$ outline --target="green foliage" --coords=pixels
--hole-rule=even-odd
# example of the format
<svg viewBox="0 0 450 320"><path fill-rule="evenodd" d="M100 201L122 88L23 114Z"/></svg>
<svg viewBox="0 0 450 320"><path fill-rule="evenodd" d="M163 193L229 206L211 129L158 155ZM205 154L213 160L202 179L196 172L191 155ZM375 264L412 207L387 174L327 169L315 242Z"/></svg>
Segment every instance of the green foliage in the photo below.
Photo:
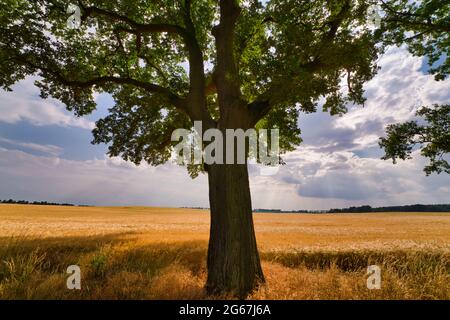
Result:
<svg viewBox="0 0 450 320"><path fill-rule="evenodd" d="M386 45L401 45L405 44L413 55L427 57L430 68L430 73L434 75L437 81L446 79L450 71L450 0L428 0L420 1L398 0L380 1L385 16L378 34ZM397 158L405 160L409 157L415 145L422 148L421 154L430 159L430 164L423 169L428 175L434 172L439 173L443 172L450 173L450 166L444 158L450 150L449 105L431 107L425 107L418 111L417 116L422 117L428 125L423 125L413 121L389 126L387 132L387 138L381 139L380 146L384 148L386 153L383 159L393 159L394 164Z"/></svg>
<svg viewBox="0 0 450 320"><path fill-rule="evenodd" d="M294 106L283 107L281 106L277 106L265 117L257 124L256 129L274 128L278 129L280 133L279 140L279 147L282 152L290 151L294 150L294 147L301 144L302 140L300 136L301 132L298 125L299 110ZM270 138L270 133L267 137ZM270 144L270 139L267 143ZM284 121L280 121L281 118Z"/></svg>
<svg viewBox="0 0 450 320"><path fill-rule="evenodd" d="M430 163L426 166L424 170L428 175L434 172L439 173L444 172L450 174L450 165L444 158L450 151L450 105L435 105L434 108L424 107L417 112L417 116L421 117L425 120L426 124L420 124L416 121L412 121L400 124L394 124L389 126L387 130L387 138L380 138L380 146L385 149L386 154L383 159L392 159L395 163L397 158L403 160L411 158L411 154L416 146L420 147L422 155L430 159Z"/></svg>
<svg viewBox="0 0 450 320"><path fill-rule="evenodd" d="M379 52L375 44L373 34L367 23L367 4L351 1L308 1L286 0L284 1L269 1L266 7L250 6L244 9L243 17L250 17L240 21L239 37L248 41L242 41L245 45L240 61L240 74L243 84L243 92L247 99L268 99L272 105L289 106L299 106L302 111L315 113L318 99L326 97L324 109L334 114L346 113L345 103L349 101L357 103L364 103L362 84L372 78L377 70L375 62ZM343 81L347 87L343 90ZM245 28L250 23L251 27ZM342 91L348 91L347 95Z"/></svg>
<svg viewBox="0 0 450 320"><path fill-rule="evenodd" d="M346 103L364 103L363 84L374 76L377 70L376 61L381 50L373 29L369 25L368 2L352 0L278 0L268 1L200 0L134 1L81 0L73 2L81 8L82 22L80 29L72 30L67 27L67 0L0 0L0 87L9 90L14 83L30 75L38 76L37 84L43 98L52 97L60 100L77 116L87 115L96 108L94 93L112 94L116 104L105 118L98 121L93 143L108 143L110 156L120 156L137 164L144 161L156 166L170 159L172 144L170 137L174 128L191 128L193 121L202 120L206 127L235 127L280 128L282 136L281 143L282 152L291 150L301 142L297 122L300 111L315 112L320 100L325 99L324 109L334 115L346 113ZM237 105L242 110L231 117L223 116ZM195 176L199 168L188 168ZM249 119L242 125L241 119Z"/></svg>
<svg viewBox="0 0 450 320"><path fill-rule="evenodd" d="M450 0L425 0L421 1L399 0L388 0L386 1L381 1L381 6L384 12L385 16L380 30L380 34L386 44L407 45L411 53L417 56L427 56L430 68L430 72L435 75L436 80L442 80L446 78L450 70L450 58L449 54L450 40ZM442 63L435 65L441 58L445 61Z"/></svg>
<svg viewBox="0 0 450 320"><path fill-rule="evenodd" d="M108 266L108 254L106 253L102 250L101 250L93 256L90 262L90 270L92 273L93 277L97 278L101 278L104 277Z"/></svg>
<svg viewBox="0 0 450 320"><path fill-rule="evenodd" d="M109 110L109 115L97 122L96 127L93 131L94 137L93 143L105 143L109 144L109 153L112 157L121 155L123 159L132 161L138 166L143 160L152 165L159 165L164 163L171 157L171 148L174 143L170 140L173 130L180 128L190 128L190 123L185 114L178 112L171 106L164 108L164 102L157 100L161 97L155 96L141 96L138 90L130 86L124 86L113 96L117 104ZM161 105L161 108L157 108L151 107Z"/></svg>

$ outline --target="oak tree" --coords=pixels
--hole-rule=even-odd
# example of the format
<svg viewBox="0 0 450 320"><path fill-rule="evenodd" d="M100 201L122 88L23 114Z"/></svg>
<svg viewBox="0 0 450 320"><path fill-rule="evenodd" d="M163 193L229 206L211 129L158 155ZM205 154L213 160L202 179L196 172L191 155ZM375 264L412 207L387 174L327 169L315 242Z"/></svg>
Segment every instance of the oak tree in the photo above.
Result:
<svg viewBox="0 0 450 320"><path fill-rule="evenodd" d="M370 23L369 2L353 0L160 0L73 0L80 10L81 24L78 29L68 28L67 0L0 0L0 86L9 91L15 82L31 75L36 75L42 98L52 97L61 100L77 117L89 114L97 108L93 93L108 93L114 98L115 104L106 117L98 121L94 132L94 143L108 143L110 156L118 156L138 164L146 162L152 165L161 165L170 159L174 144L171 140L172 131L179 128L191 129L194 121L202 121L204 129L215 128L220 129L279 128L281 135L280 145L282 153L291 150L301 142L297 122L300 112L313 113L320 107L334 115L344 114L348 103L360 104L364 103L363 84L374 76L377 70L376 61L381 49L377 42L374 28ZM189 169L194 176L201 169L208 175L211 223L207 262L208 274L206 288L211 294L230 293L242 298L264 281L255 236L247 165L214 164Z"/></svg>

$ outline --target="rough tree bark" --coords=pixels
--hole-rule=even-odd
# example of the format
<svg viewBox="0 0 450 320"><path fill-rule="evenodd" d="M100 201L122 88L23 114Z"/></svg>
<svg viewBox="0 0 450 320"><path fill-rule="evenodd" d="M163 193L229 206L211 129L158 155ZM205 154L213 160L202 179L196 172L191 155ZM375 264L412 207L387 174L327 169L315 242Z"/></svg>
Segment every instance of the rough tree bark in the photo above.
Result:
<svg viewBox="0 0 450 320"><path fill-rule="evenodd" d="M251 199L247 165L227 164L217 164L208 166L210 209L211 207L211 227L207 262L208 268L207 291L212 294L225 294L245 298L259 283L264 281L257 248L253 223ZM191 86L187 104L187 111L192 121L202 121L203 130L216 128L225 133L225 129L241 129L246 130L256 124L251 121L250 113L240 91L239 76L234 55L234 38L236 23L241 10L236 0L220 0L220 23L213 28L212 32L216 40L217 62L212 78L214 90L217 94L220 113L220 119L214 122L208 112L205 91L207 87L204 71L204 65L202 53L195 38L195 29L190 16L190 0L186 4L187 12L186 19L187 33L184 37L190 53L190 72Z"/></svg>
<svg viewBox="0 0 450 320"><path fill-rule="evenodd" d="M243 164L225 165L212 165L208 167L210 207L211 211L211 224L207 263L208 270L207 289L210 294L232 294L240 298L245 298L260 283L264 282L264 278L257 247L253 222L251 199L247 164Z"/></svg>
<svg viewBox="0 0 450 320"><path fill-rule="evenodd" d="M207 263L208 270L207 289L210 294L231 294L243 299L257 287L258 283L264 282L264 278L257 248L253 222L251 198L247 164L215 164L207 167L209 182L209 193L211 213L211 224ZM213 77L216 85L220 114L220 118L216 127L224 133L226 129L241 129L246 130L253 126L247 107L247 103L243 101L240 90L239 75L234 53L234 40L236 23L241 11L237 0L220 0L220 23L212 29L213 34L216 40L217 58L217 63Z"/></svg>

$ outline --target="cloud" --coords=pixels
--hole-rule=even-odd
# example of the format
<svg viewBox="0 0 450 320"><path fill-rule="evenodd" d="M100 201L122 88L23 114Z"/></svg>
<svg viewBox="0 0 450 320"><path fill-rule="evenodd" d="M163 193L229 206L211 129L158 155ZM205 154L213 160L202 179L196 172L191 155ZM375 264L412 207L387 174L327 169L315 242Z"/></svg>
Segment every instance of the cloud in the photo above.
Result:
<svg viewBox="0 0 450 320"><path fill-rule="evenodd" d="M83 161L68 160L57 157L32 155L21 151L0 148L0 180L9 182L0 184L0 198L6 198L76 203L94 205L144 205L167 206L208 206L208 195L206 179L203 175L197 180L192 180L184 169L173 164L169 164L156 168L144 165L138 167L118 158L108 158Z"/></svg>
<svg viewBox="0 0 450 320"><path fill-rule="evenodd" d="M330 153L319 152L313 148L300 148L284 157L286 165L281 167L277 175L270 177L252 176L252 183L255 189L260 191L255 193L257 203L281 186L285 193L279 194L278 198L272 200L279 207L290 208L325 209L333 207L368 204L382 206L387 205L415 203L441 203L450 201L448 190L449 182L448 175L436 175L427 177L422 170L427 160L423 158L416 152L412 161L399 162L396 166L390 162L377 159L359 157L352 152L345 151Z"/></svg>
<svg viewBox="0 0 450 320"><path fill-rule="evenodd" d="M313 147L320 152L353 151L364 151L370 148L378 148L378 137L385 136L386 125L401 122L413 119L418 108L424 105L431 105L437 103L450 103L450 80L436 82L433 76L422 73L420 69L423 63L423 59L411 56L404 48L391 48L379 61L381 69L375 78L365 85L367 101L365 106L349 106L349 112L340 117L332 117L326 113L320 112L310 115L302 114L298 124L303 131L304 146ZM379 157L381 153L374 153Z"/></svg>
<svg viewBox="0 0 450 320"><path fill-rule="evenodd" d="M386 125L391 123L407 121L413 118L415 113L418 108L424 105L429 105L437 103L448 103L450 100L450 81L444 81L436 82L433 76L425 74L420 71L423 62L422 58L414 57L403 48L392 48L380 59L379 63L381 70L376 77L365 86L366 94L368 99L364 108L358 107L354 107L345 115L335 121L334 126L337 128L348 128L355 129L359 127L364 126L369 122L377 122Z"/></svg>
<svg viewBox="0 0 450 320"><path fill-rule="evenodd" d="M385 129L388 124L414 119L416 110L421 106L437 103L450 103L450 81L435 82L434 77L420 71L423 64L422 59L412 56L403 48L391 48L379 62L381 69L378 75L366 85L367 102L365 106L350 106L349 112L341 117L332 117L326 113L320 112L310 115L302 114L299 123L304 141L303 145L296 150L284 156L285 166L281 167L277 175L270 177L260 177L255 174L252 178L255 202L267 204L266 197L277 207L321 209L363 204L380 205L406 204L416 202L429 203L450 202L449 194L450 176L445 174L428 177L422 171L428 160L420 156L419 152L413 153L413 160L402 162L396 165L380 159L383 153L378 146L379 137L385 135Z"/></svg>
<svg viewBox="0 0 450 320"><path fill-rule="evenodd" d="M62 148L54 145L48 144L44 144L46 145L41 144L26 142L19 141L0 137L0 143L4 143L12 146L25 148L30 150L39 152L55 156L59 155L63 152Z"/></svg>
<svg viewBox="0 0 450 320"><path fill-rule="evenodd" d="M299 125L303 132L304 144L283 158L286 163L274 177L257 175L258 170L251 170L252 203L254 208L309 209L323 209L368 204L374 206L396 205L415 203L450 203L450 176L445 174L428 177L422 171L427 162L417 151L413 159L393 166L392 162L380 160L382 153L377 144L388 124L412 119L418 106L450 102L450 80L436 82L432 76L421 73L422 59L411 56L405 49L391 49L380 61L381 71L366 87L367 102L365 107L351 106L349 112L341 117L333 117L323 112L300 116ZM198 180L191 180L184 169L171 164L155 168L144 165L137 167L118 158L92 159L94 153L71 160L61 158L74 146L90 141L87 136L75 144L73 136L64 136L70 146L59 140L45 140L47 136L56 136L52 130L31 143L22 135L1 134L9 139L2 141L9 147L22 150L0 149L0 180L9 182L0 184L0 198L9 198L106 205L204 206L208 206L207 178L203 175ZM30 80L26 80L14 93L0 93L0 122L16 123L23 120L40 125L55 124L66 127L90 128L94 125L86 120L73 118L64 108L52 100L42 101L38 98ZM104 107L112 103L108 96L96 96ZM80 148L74 148L74 153L88 153ZM63 155L55 144L64 146ZM103 116L106 112L105 107L96 116ZM31 155L32 150L41 153Z"/></svg>
<svg viewBox="0 0 450 320"><path fill-rule="evenodd" d="M77 127L90 130L94 128L94 123L82 118L77 118L72 114L65 110L64 106L60 103L53 99L42 100L39 96L39 91L34 85L35 78L29 77L24 80L16 84L13 88L13 92L0 91L0 122L14 124L22 121L26 121L34 125L42 126L47 125L56 125L66 127Z"/></svg>

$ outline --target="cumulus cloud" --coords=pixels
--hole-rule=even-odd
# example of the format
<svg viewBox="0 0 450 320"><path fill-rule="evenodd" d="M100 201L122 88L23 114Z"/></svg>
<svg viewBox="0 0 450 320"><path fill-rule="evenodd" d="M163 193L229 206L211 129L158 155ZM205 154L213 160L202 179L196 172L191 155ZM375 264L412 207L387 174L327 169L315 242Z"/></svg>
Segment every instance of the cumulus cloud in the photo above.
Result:
<svg viewBox="0 0 450 320"><path fill-rule="evenodd" d="M385 125L392 123L405 121L413 118L416 111L419 107L436 103L448 103L450 100L450 81L446 81L436 82L433 76L424 73L420 70L423 64L423 58L413 57L405 48L391 48L379 61L381 69L377 76L365 86L366 94L368 99L364 108L358 107L351 108L350 112L335 121L335 127L340 128L348 128L355 129L362 125L363 126L370 122L377 122Z"/></svg>
<svg viewBox="0 0 450 320"><path fill-rule="evenodd" d="M428 160L421 157L419 152L413 153L413 160L393 165L392 162L380 160L382 153L378 146L379 137L383 136L387 125L413 119L419 106L450 102L450 81L436 82L433 76L425 74L420 70L423 64L422 59L412 56L403 48L392 48L379 62L381 69L378 75L366 85L367 102L364 107L350 105L349 112L341 117L334 117L322 112L310 115L302 115L299 124L303 132L304 144L295 151L284 156L285 166L281 167L277 175L270 177L253 176L254 194L256 201L266 203L266 196L279 207L300 208L327 208L362 204L383 205L405 204L415 202L429 203L450 202L450 177L445 175L426 177L423 170ZM276 195L267 185L283 191Z"/></svg>
<svg viewBox="0 0 450 320"><path fill-rule="evenodd" d="M173 164L169 164L156 168L144 165L138 167L130 163L117 158L108 158L83 161L66 160L58 157L44 156L36 156L17 150L9 150L0 148L0 180L8 183L0 183L0 194L2 198L57 201L95 205L147 205L170 206L208 206L207 185L204 175L197 180L192 180L184 169Z"/></svg>
<svg viewBox="0 0 450 320"><path fill-rule="evenodd" d="M51 155L56 156L61 154L63 150L62 148L54 145L48 144L41 144L26 142L24 142L16 140L4 138L0 136L0 143L3 143L9 145L13 147L21 147L26 149L43 153Z"/></svg>
<svg viewBox="0 0 450 320"><path fill-rule="evenodd" d="M277 175L269 177L252 176L254 188L260 190L254 194L258 202L273 191L269 188L264 190L266 186L283 186L284 194L280 194L278 199L274 202L280 207L294 208L325 209L333 207L368 204L382 206L387 205L415 203L437 203L448 202L450 198L448 193L449 177L445 175L427 177L422 170L427 160L415 153L414 160L400 163L396 165L379 159L359 157L353 153L345 151L330 153L319 152L313 148L301 148L285 156L286 165L281 167Z"/></svg>
<svg viewBox="0 0 450 320"><path fill-rule="evenodd" d="M381 69L375 78L365 85L367 101L364 106L349 106L349 112L340 117L334 117L322 112L310 115L302 115L299 124L303 132L305 146L313 147L320 152L353 151L366 150L370 148L378 147L378 139L385 134L385 130L387 125L413 119L418 108L425 105L431 105L437 103L450 103L450 80L436 82L433 76L422 73L423 59L411 56L405 48L392 48L378 61Z"/></svg>
<svg viewBox="0 0 450 320"><path fill-rule="evenodd" d="M67 127L77 127L87 129L94 129L94 123L82 118L78 118L66 111L62 104L53 99L42 100L39 96L39 91L34 85L35 78L29 77L24 80L16 84L13 88L13 92L0 91L0 122L14 124L21 121L25 121L37 126L51 125L55 125Z"/></svg>
<svg viewBox="0 0 450 320"><path fill-rule="evenodd" d="M366 204L377 206L417 203L450 203L450 175L434 175L427 178L422 170L427 161L417 152L413 153L414 159L394 165L388 161L379 160L382 154L377 145L378 137L383 136L386 125L411 119L419 106L450 102L450 80L436 82L433 77L420 72L423 60L412 56L404 49L391 49L380 61L381 71L366 87L367 102L365 107L351 106L348 114L341 117L334 117L322 112L310 115L302 115L299 125L303 132L304 144L296 150L284 156L285 165L273 176L258 176L258 170L252 170L251 183L253 208L308 209L324 209ZM22 151L0 149L0 180L9 182L0 184L0 198L9 198L107 205L208 206L208 194L206 177L202 175L198 180L191 180L184 169L171 164L155 168L144 165L137 167L118 158L95 159L84 161L61 159L59 148L48 144L31 144L21 140L3 140L3 144ZM42 101L36 96L37 92L32 86L31 79L19 84L14 93L0 93L0 121L14 123L24 120L36 125L54 124L85 128L90 128L94 125L86 120L76 119L57 103L50 100ZM23 151L40 151L42 155L31 155ZM98 95L97 100L106 99Z"/></svg>

